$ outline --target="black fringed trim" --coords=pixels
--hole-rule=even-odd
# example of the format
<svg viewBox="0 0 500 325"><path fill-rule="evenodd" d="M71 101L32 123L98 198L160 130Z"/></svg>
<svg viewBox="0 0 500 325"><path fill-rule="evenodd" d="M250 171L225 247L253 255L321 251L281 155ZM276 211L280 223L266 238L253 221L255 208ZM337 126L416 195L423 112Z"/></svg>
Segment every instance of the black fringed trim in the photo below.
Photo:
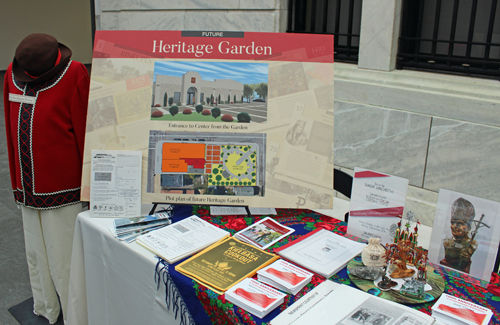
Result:
<svg viewBox="0 0 500 325"><path fill-rule="evenodd" d="M172 303L172 310L176 319L180 312L180 325L196 325L194 320L190 314L187 306L183 300L169 273L169 266L170 264L157 256L158 260L155 270L155 274L154 279L157 286L158 291L162 282L165 287L165 300L168 311L169 310Z"/></svg>

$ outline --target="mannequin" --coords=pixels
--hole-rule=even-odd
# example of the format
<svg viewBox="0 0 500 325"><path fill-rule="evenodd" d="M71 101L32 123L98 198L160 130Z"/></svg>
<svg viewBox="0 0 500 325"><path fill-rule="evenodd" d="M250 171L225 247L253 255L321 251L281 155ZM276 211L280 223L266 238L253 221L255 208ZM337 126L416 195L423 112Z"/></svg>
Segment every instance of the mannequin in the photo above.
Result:
<svg viewBox="0 0 500 325"><path fill-rule="evenodd" d="M8 153L11 181L15 201L21 206L27 258L34 301L34 313L48 319L51 324L56 322L62 308L64 319L68 298L69 274L74 230L77 214L83 210L80 200L80 188L89 86L90 81L87 70L83 64L70 60L72 51L48 34L31 34L22 40L16 50L14 59L6 71L4 83L4 103Z"/></svg>

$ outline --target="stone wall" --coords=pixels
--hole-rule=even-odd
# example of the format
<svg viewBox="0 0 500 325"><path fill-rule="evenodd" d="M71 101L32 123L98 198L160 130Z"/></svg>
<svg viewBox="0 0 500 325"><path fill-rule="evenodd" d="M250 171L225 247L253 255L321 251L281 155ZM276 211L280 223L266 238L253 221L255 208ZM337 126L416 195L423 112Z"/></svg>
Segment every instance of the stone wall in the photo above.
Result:
<svg viewBox="0 0 500 325"><path fill-rule="evenodd" d="M169 0L96 0L97 29L108 30L195 30L228 31L277 32L286 32L286 24L288 0L222 0L218 1L202 0L183 0L179 1Z"/></svg>

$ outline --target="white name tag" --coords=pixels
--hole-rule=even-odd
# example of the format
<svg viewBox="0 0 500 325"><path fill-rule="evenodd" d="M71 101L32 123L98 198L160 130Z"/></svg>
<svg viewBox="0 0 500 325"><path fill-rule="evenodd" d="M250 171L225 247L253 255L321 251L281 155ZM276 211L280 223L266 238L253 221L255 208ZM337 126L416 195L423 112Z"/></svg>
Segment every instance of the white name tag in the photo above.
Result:
<svg viewBox="0 0 500 325"><path fill-rule="evenodd" d="M36 100L36 97L30 96L20 95L9 93L9 101L14 102L30 104L35 104Z"/></svg>

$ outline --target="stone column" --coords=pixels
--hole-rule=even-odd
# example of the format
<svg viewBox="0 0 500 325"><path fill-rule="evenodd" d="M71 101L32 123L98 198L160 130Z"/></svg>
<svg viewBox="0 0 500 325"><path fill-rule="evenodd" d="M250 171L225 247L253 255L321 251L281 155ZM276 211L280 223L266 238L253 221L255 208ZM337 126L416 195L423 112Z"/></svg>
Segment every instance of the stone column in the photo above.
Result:
<svg viewBox="0 0 500 325"><path fill-rule="evenodd" d="M359 56L358 65L359 68L385 71L389 71L395 69L399 35L402 0L363 0L362 9Z"/></svg>

